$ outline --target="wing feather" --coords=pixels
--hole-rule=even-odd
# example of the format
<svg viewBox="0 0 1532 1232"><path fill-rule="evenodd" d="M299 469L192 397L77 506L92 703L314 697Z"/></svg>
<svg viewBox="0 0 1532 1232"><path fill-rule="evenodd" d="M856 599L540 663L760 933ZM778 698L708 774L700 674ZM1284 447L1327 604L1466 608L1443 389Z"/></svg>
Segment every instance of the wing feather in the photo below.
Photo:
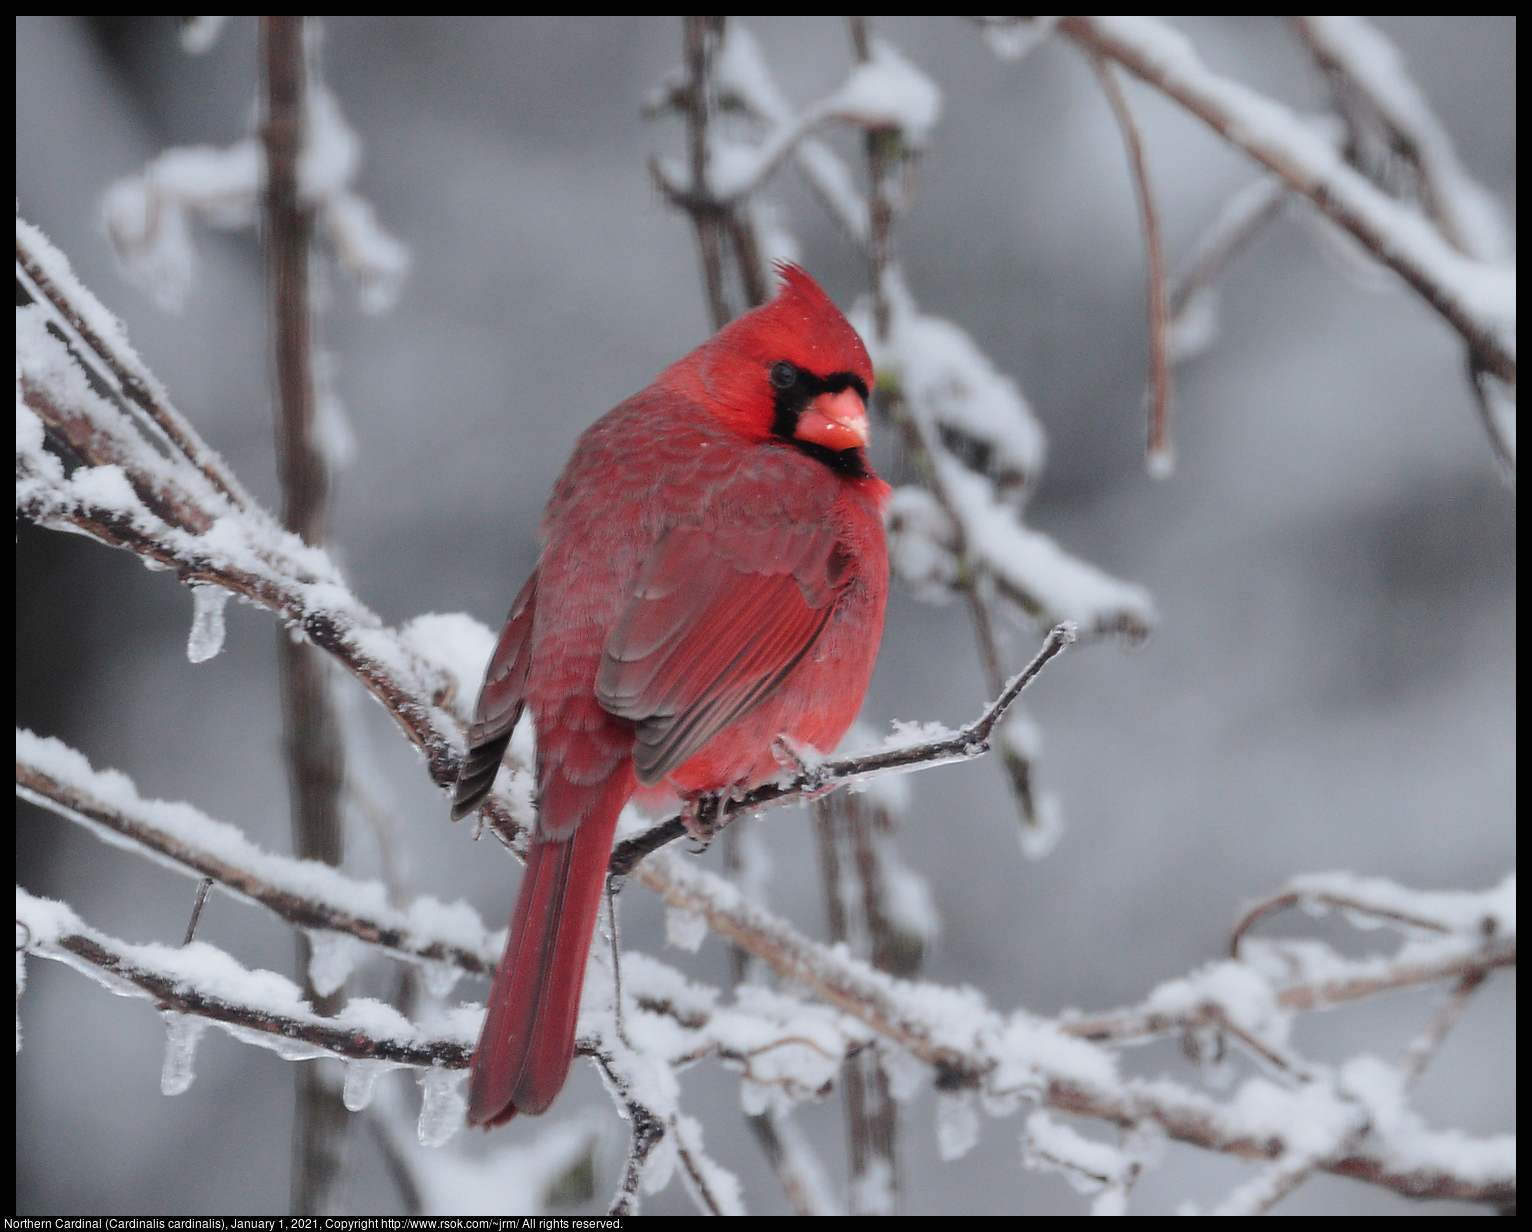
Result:
<svg viewBox="0 0 1532 1232"><path fill-rule="evenodd" d="M767 699L815 643L833 612L835 600L848 581L832 526L783 521L720 534L695 524L675 528L660 541L605 646L596 689L598 700L611 713L638 722L635 767L640 783L658 783L708 744L718 733Z"/></svg>

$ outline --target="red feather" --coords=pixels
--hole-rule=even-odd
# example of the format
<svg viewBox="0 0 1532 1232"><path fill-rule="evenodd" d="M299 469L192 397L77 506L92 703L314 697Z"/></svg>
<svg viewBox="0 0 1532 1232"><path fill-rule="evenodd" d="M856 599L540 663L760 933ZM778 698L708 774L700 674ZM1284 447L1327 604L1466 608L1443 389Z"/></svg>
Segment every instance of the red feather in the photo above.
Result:
<svg viewBox="0 0 1532 1232"><path fill-rule="evenodd" d="M806 272L786 265L779 297L735 322L585 431L556 485L542 524L545 546L536 570L516 600L485 678L453 807L454 817L471 812L487 794L523 706L530 709L537 733L538 821L471 1073L469 1121L488 1126L548 1108L568 1074L586 964L618 814L633 794L681 797L759 784L780 771L771 749L777 737L829 751L859 711L881 635L888 571L881 513L889 489L870 472L862 449L825 449L821 429L796 438L792 424L809 408L851 418L828 439L866 438L854 415L874 380L870 362L854 330Z"/></svg>

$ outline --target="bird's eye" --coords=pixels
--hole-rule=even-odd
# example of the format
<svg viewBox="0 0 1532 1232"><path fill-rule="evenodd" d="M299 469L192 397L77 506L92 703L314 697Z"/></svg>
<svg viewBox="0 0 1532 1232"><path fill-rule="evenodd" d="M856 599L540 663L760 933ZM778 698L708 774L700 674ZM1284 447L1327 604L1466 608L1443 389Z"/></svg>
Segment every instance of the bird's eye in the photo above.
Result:
<svg viewBox="0 0 1532 1232"><path fill-rule="evenodd" d="M780 390L790 389L797 381L797 370L794 365L786 361L777 361L770 369L769 378L774 387Z"/></svg>

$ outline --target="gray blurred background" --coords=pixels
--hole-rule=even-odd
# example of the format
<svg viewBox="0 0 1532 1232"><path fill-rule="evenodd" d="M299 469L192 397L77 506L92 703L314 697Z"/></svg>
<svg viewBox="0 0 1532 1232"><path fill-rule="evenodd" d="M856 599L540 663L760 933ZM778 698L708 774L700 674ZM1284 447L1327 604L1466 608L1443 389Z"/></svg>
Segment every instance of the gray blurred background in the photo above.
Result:
<svg viewBox="0 0 1532 1232"><path fill-rule="evenodd" d="M1121 141L1089 69L1069 45L1048 44L1019 64L998 63L961 20L875 19L874 27L935 78L946 103L898 241L912 291L925 310L953 318L1023 387L1047 431L1051 455L1028 521L1081 557L1153 591L1162 624L1140 653L1102 644L1069 652L1029 695L1044 736L1041 784L1061 796L1068 828L1049 860L1027 863L998 766L986 763L918 775L902 849L929 880L945 929L926 976L980 987L1000 1009L1111 1008L1220 955L1237 909L1299 871L1345 869L1427 888L1484 888L1514 861L1514 499L1496 477L1465 383L1459 340L1413 295L1361 290L1293 221L1278 221L1227 273L1218 343L1177 375L1177 474L1161 486L1143 474L1140 400L1146 370L1141 241ZM358 444L338 487L335 547L361 597L393 624L427 611L466 611L496 628L536 555L535 523L556 471L582 428L707 333L691 226L656 197L645 161L680 148L677 124L639 119L639 100L681 56L678 19L344 19L327 22L326 74L367 149L358 189L414 254L414 275L391 316L364 318L339 283L321 329ZM199 278L184 313L169 317L121 279L95 220L101 190L171 144L228 144L246 131L254 96L255 25L236 18L208 56L184 55L172 19L17 19L18 207L65 251L190 418L264 502L276 506L259 256L252 236L198 232ZM185 660L191 596L125 554L23 524L17 527L18 722L132 775L143 795L190 801L277 851L290 849L271 618L231 605L226 649L200 667ZM289 1064L210 1031L188 1094L158 1094L164 1027L147 1002L120 1002L68 969L31 961L17 1074L18 1212L31 1214L284 1213L294 1084ZM1515 210L1515 21L1513 18L1383 18L1475 175ZM194 887L30 807L18 808L18 880L32 892L65 898L93 925L133 941L180 940ZM378 708L357 700L354 719L403 823L416 888L469 902L501 927L513 895L515 865L490 841L473 846ZM972 1154L938 1162L929 1090L904 1107L905 1209L912 1213L1082 1213L1085 1204L1058 1178L1021 1169L1017 1120L988 1121ZM965 720L984 693L965 608L923 606L895 593L866 718ZM1417 1092L1427 1122L1483 1134L1514 1129L1514 976L1498 974L1479 995ZM1133 85L1173 262L1252 169L1185 115ZM1324 94L1286 27L1273 19L1204 18L1183 23L1212 66L1309 110ZM738 1114L737 1079L708 1062L683 1077L684 1101L758 1213L788 1209ZM833 88L848 67L849 43L835 19L752 21L782 86L798 106ZM1369 1051L1395 1059L1432 1004L1413 993L1303 1021L1296 1042L1324 1061ZM772 189L811 269L845 307L865 286L861 265L790 172ZM763 822L777 867L772 904L817 937L825 934L807 818L785 810ZM1211 1204L1244 1174L1239 1164L1175 1146L1130 1200L1134 1213L1171 1213L1184 1197ZM214 894L199 932L248 964L292 971L291 936L270 918ZM1281 1213L1457 1213L1322 1176L1279 1206ZM695 957L664 949L660 910L638 887L624 896L625 939L709 980L726 980L726 955L714 938ZM602 1208L622 1151L617 1119L583 1061L552 1118L590 1107L611 1124L592 1210ZM348 1199L356 1213L388 1213L397 1201L363 1135ZM845 1177L839 1096L798 1114L833 1176ZM1128 1065L1192 1076L1169 1047L1131 1054ZM351 834L348 868L374 874L377 844L363 829ZM646 1213L692 1211L677 1182ZM521 1141L540 1128L523 1119L491 1141ZM387 995L377 972L352 989Z"/></svg>

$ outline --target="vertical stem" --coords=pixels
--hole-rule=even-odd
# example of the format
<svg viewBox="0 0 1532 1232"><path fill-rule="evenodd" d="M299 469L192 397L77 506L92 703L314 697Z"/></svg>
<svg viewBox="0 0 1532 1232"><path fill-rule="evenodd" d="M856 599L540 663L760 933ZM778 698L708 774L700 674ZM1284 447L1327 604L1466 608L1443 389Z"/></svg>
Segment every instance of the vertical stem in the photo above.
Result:
<svg viewBox="0 0 1532 1232"><path fill-rule="evenodd" d="M328 470L313 433L315 399L311 358L310 245L314 223L312 209L301 200L297 170L303 135L305 83L304 19L300 16L268 16L261 18L266 169L264 217L273 342L278 472L283 486L283 524L310 544L325 539L329 490ZM338 866L343 854L341 802L344 779L344 751L324 658L310 644L294 642L284 629L279 635L278 648L295 854ZM347 1118L341 1095L327 1068L298 1065L291 1209L298 1214L317 1214L333 1208ZM321 1014L334 1014L343 1001L341 992L319 998L308 979L309 943L301 932L296 947L306 995Z"/></svg>
<svg viewBox="0 0 1532 1232"><path fill-rule="evenodd" d="M708 179L709 153L708 127L712 108L712 63L717 44L722 37L724 17L688 15L684 19L685 59L689 82L686 92L693 219L697 229L705 284L714 331L720 329L733 318L724 291L723 219L721 210L714 204Z"/></svg>
<svg viewBox="0 0 1532 1232"><path fill-rule="evenodd" d="M892 972L898 964L898 944L882 906L882 880L873 836L874 814L861 798L840 790L812 804L821 855L821 868L831 942L845 942L857 956L869 959L877 969ZM854 1054L842 1065L841 1084L847 1114L850 1213L854 1215L896 1215L899 1190L897 1107L892 1099L877 1047L873 1046Z"/></svg>
<svg viewBox="0 0 1532 1232"><path fill-rule="evenodd" d="M1114 67L1096 53L1089 58L1104 90L1123 137L1138 200L1145 244L1150 371L1150 394L1148 410L1146 461L1151 478L1168 478L1174 460L1169 434L1170 392L1169 337L1165 267L1161 231L1139 130Z"/></svg>

